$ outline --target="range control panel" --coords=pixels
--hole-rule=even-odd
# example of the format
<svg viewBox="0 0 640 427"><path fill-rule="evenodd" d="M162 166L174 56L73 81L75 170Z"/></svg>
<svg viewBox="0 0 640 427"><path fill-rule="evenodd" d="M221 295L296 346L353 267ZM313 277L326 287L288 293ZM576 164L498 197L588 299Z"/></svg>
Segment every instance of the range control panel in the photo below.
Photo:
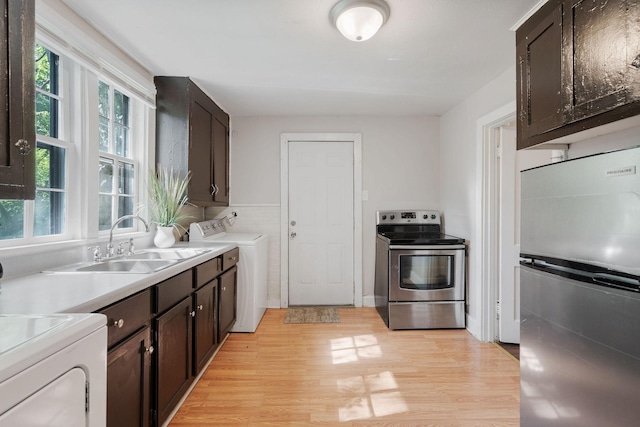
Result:
<svg viewBox="0 0 640 427"><path fill-rule="evenodd" d="M376 224L432 224L441 225L441 216L439 211L435 210L414 210L410 211L406 210L399 210L395 211L377 211L377 220Z"/></svg>

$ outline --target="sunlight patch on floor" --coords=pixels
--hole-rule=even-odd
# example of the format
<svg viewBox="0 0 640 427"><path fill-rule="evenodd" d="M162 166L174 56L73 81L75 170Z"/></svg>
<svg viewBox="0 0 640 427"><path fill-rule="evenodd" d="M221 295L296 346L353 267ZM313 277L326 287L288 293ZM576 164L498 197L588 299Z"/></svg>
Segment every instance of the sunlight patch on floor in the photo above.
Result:
<svg viewBox="0 0 640 427"><path fill-rule="evenodd" d="M331 344L333 364L341 364L353 362L363 359L382 358L382 351L378 343L377 338L373 335L359 335L361 336L345 337L331 340Z"/></svg>
<svg viewBox="0 0 640 427"><path fill-rule="evenodd" d="M362 395L353 398L343 407L339 409L339 421L346 421L366 419L407 412L409 409L401 393L397 391L398 385L392 372L386 371L378 374L374 374L365 376L357 376L341 379L337 381L337 388L340 393Z"/></svg>

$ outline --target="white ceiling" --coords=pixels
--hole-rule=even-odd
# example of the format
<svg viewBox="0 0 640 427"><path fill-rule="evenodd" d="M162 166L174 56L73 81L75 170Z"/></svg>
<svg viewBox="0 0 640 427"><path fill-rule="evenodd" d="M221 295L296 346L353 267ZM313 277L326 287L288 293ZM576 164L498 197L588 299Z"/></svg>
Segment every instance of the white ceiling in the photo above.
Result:
<svg viewBox="0 0 640 427"><path fill-rule="evenodd" d="M155 75L190 76L231 115L441 115L515 63L515 33L509 29L538 4L539 0L387 0L391 10L389 20L372 39L359 43L348 41L330 24L329 13L336 0L62 0Z"/></svg>

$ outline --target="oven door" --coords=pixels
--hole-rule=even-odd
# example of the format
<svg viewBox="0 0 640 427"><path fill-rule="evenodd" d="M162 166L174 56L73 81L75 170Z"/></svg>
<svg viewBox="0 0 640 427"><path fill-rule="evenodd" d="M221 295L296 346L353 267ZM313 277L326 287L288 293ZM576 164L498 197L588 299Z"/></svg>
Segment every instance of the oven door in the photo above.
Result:
<svg viewBox="0 0 640 427"><path fill-rule="evenodd" d="M391 246L389 253L389 301L447 301L464 300L465 292L464 285L465 281L464 266L465 245L454 246Z"/></svg>

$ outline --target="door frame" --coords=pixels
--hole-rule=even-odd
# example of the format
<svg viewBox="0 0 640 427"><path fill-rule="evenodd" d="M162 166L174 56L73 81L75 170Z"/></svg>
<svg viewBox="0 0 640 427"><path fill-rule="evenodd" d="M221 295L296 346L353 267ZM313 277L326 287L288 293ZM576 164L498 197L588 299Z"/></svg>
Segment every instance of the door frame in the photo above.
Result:
<svg viewBox="0 0 640 427"><path fill-rule="evenodd" d="M498 221L500 205L497 190L499 177L497 173L497 143L500 139L499 128L504 125L514 121L516 117L516 103L513 101L477 120L477 159L479 163L477 184L479 197L478 208L481 215L481 223L476 232L476 240L479 244L479 250L475 252L475 265L479 267L480 291L480 299L478 303L480 307L479 332L479 339L484 342L494 342L497 338L497 309L496 305L498 293L500 267L498 233L494 232L500 225Z"/></svg>
<svg viewBox="0 0 640 427"><path fill-rule="evenodd" d="M353 170L353 222L354 226L353 243L353 267L354 289L353 303L355 307L362 307L362 283L363 277L362 266L362 133L281 133L281 161L280 244L281 308L287 308L289 304L289 245L288 222L289 194L288 182L289 176L289 143L294 142L349 142L353 144L353 157L354 161Z"/></svg>

